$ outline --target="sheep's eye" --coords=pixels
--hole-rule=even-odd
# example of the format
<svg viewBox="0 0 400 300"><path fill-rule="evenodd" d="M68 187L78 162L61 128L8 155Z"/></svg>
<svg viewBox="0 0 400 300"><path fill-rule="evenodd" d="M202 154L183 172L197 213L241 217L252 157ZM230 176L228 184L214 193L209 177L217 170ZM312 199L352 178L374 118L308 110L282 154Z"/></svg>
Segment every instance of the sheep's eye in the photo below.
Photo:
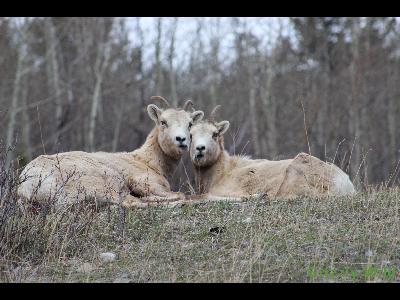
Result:
<svg viewBox="0 0 400 300"><path fill-rule="evenodd" d="M212 136L214 139L217 138L218 134L218 132L214 132Z"/></svg>
<svg viewBox="0 0 400 300"><path fill-rule="evenodd" d="M191 128L193 124L190 122L188 128L189 126L189 130Z"/></svg>
<svg viewBox="0 0 400 300"><path fill-rule="evenodd" d="M166 126L167 126L167 122L165 121L161 121L161 125Z"/></svg>

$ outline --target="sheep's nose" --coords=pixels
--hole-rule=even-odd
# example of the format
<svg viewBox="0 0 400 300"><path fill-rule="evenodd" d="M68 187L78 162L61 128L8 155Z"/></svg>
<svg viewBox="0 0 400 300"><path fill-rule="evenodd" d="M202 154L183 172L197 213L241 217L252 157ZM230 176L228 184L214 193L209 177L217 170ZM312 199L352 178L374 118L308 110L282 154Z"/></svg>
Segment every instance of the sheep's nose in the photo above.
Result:
<svg viewBox="0 0 400 300"><path fill-rule="evenodd" d="M205 146L203 145L199 145L201 146L197 146L196 149L201 152L201 151L205 150Z"/></svg>
<svg viewBox="0 0 400 300"><path fill-rule="evenodd" d="M181 143L182 143L187 139L184 137L177 136L176 138L176 142L177 141Z"/></svg>

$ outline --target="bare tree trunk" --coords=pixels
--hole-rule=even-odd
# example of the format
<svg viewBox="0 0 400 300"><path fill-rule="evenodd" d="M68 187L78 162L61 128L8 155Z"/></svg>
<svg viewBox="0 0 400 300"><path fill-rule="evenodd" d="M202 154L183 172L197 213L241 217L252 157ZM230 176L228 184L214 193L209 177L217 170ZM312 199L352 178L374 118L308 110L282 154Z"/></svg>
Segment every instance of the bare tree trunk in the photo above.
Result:
<svg viewBox="0 0 400 300"><path fill-rule="evenodd" d="M209 90L211 102L211 107L215 107L217 105L218 101L218 93L217 88L216 77L214 76L212 76L212 81L211 81Z"/></svg>
<svg viewBox="0 0 400 300"><path fill-rule="evenodd" d="M196 31L191 41L192 45L193 45L191 53L190 52L189 72L191 75L191 82L189 90L191 97L195 98L197 103L203 103L203 97L199 89L196 85L198 78L196 67L199 65L200 61L204 54L204 45L202 39L202 33L204 30L204 20L201 18L197 18L196 23Z"/></svg>
<svg viewBox="0 0 400 300"><path fill-rule="evenodd" d="M216 32L215 36L212 37L211 42L211 64L210 68L211 74L210 91L211 107L215 107L218 103L218 99L219 97L218 93L218 89L220 70L219 61L218 57L220 50L220 18L216 18L215 27Z"/></svg>
<svg viewBox="0 0 400 300"><path fill-rule="evenodd" d="M89 151L95 151L95 146L94 139L95 135L96 121L99 110L100 103L101 99L101 94L102 84L104 77L105 72L108 66L111 52L110 46L111 42L110 34L112 30L111 28L110 31L107 33L105 41L101 43L99 43L98 47L97 56L94 69L96 78L94 90L92 98L92 103L91 108L89 128L88 139L88 147Z"/></svg>
<svg viewBox="0 0 400 300"><path fill-rule="evenodd" d="M277 135L276 118L277 106L276 101L272 93L272 82L274 75L272 63L272 57L267 61L266 72L266 84L264 89L264 93L262 98L263 108L264 115L266 116L267 129L266 131L267 141L268 155L273 158L278 154L277 143Z"/></svg>
<svg viewBox="0 0 400 300"><path fill-rule="evenodd" d="M370 156L369 149L370 145L366 133L369 132L369 116L368 112L367 107L369 100L370 95L368 89L368 84L366 84L368 79L368 70L364 70L361 72L363 75L363 79L361 83L362 87L362 96L360 99L360 120L361 124L360 143L361 148L364 153L362 153L362 166L360 174L362 170L364 184L368 184L369 182L368 168L370 165ZM371 46L371 33L373 29L372 19L367 17L366 31L367 29L367 35L365 39L365 57L367 69L370 64Z"/></svg>
<svg viewBox="0 0 400 300"><path fill-rule="evenodd" d="M61 92L61 88L59 74L59 66L57 58L57 52L56 48L57 44L57 39L54 25L51 17L47 17L45 22L46 26L47 60L47 76L48 78L50 95L54 95L55 103L55 132L56 130L54 143L53 150L56 151L59 141L59 131L61 128L63 110L62 107Z"/></svg>
<svg viewBox="0 0 400 300"><path fill-rule="evenodd" d="M33 152L32 147L30 140L30 128L31 124L30 123L30 119L27 111L28 109L27 97L28 93L28 88L27 77L25 77L24 88L23 86L21 98L22 106L25 107L22 111L22 137L24 148L25 157L28 162L32 160L33 156Z"/></svg>
<svg viewBox="0 0 400 300"><path fill-rule="evenodd" d="M75 101L74 92L72 86L71 79L68 75L66 86L66 94L67 104L64 110L63 114L62 123L61 127L65 127L63 126L69 122L70 122L71 114L74 109ZM66 144L71 145L76 145L77 143L77 137L75 136L67 135L63 140Z"/></svg>
<svg viewBox="0 0 400 300"><path fill-rule="evenodd" d="M389 143L389 158L390 156L389 168L396 166L397 162L400 157L400 153L398 143L399 130L399 126L400 120L398 116L400 112L400 96L398 83L400 74L398 66L398 62L397 65L390 65L393 69L392 75L389 82L390 86L390 92L388 102L388 117L387 119L388 123Z"/></svg>
<svg viewBox="0 0 400 300"><path fill-rule="evenodd" d="M170 39L170 43L168 59L169 69L170 84L171 96L171 100L174 107L178 107L178 98L176 85L175 72L173 64L174 60L175 52L175 38L178 20L176 16L173 21L173 23L171 27Z"/></svg>
<svg viewBox="0 0 400 300"><path fill-rule="evenodd" d="M139 16L136 20L136 30L138 35L139 43L139 52L140 54L138 58L139 62L139 72L140 76L137 83L139 87L138 90L138 98L140 99L140 103L141 107L145 107L146 102L145 97L145 91L146 87L145 76L143 68L143 63L144 41L144 36L143 31L140 25L140 19ZM137 146L139 146L144 140L147 133L144 130L141 126L137 132L138 134L138 142ZM143 110L139 110L139 124L144 124L147 113Z"/></svg>
<svg viewBox="0 0 400 300"><path fill-rule="evenodd" d="M398 154L397 149L397 136L398 124L399 124L397 119L398 109L398 101L395 94L389 96L388 111L388 116L387 120L388 122L389 144L390 162L395 165L396 163ZM397 79L398 77L398 72L396 67L395 75L393 77Z"/></svg>
<svg viewBox="0 0 400 300"><path fill-rule="evenodd" d="M114 130L112 146L112 152L116 152L118 145L119 138L123 115L124 114L125 106L123 102L118 111L117 117L117 121Z"/></svg>
<svg viewBox="0 0 400 300"><path fill-rule="evenodd" d="M258 131L257 117L256 100L255 95L256 97L256 90L252 78L251 80L252 75L250 73L250 82L249 87L250 85L249 96L249 109L251 124L251 132L252 142L254 150L254 153L257 158L259 158L261 153L260 148L259 136Z"/></svg>
<svg viewBox="0 0 400 300"><path fill-rule="evenodd" d="M351 172L354 177L357 173L361 163L361 148L360 144L361 126L359 113L360 109L360 85L359 62L359 46L360 26L360 22L359 17L353 17L352 20L351 32L352 36L352 46L351 50L352 54L352 60L350 66L351 88L351 104L349 112L350 126L350 131L351 137L355 139L354 149L352 155L353 162ZM356 178L353 178L354 181L359 184L361 183L359 173Z"/></svg>
<svg viewBox="0 0 400 300"><path fill-rule="evenodd" d="M155 46L155 50L156 70L155 69L156 74L155 91L157 95L161 95L163 86L163 79L161 61L161 48L162 28L162 17L159 17L157 21L157 37Z"/></svg>
<svg viewBox="0 0 400 300"><path fill-rule="evenodd" d="M6 150L13 146L13 144L15 141L15 134L18 103L19 93L21 85L21 81L25 59L26 53L26 46L25 42L26 30L23 24L20 34L18 47L17 54L17 64L14 82L13 87L13 92L11 102L11 106L9 112L9 118L7 130L6 141ZM14 158L12 151L6 158L5 167L8 168Z"/></svg>
<svg viewBox="0 0 400 300"><path fill-rule="evenodd" d="M316 121L316 126L317 132L316 136L317 142L317 147L320 159L325 160L327 159L325 151L327 147L326 143L328 134L327 129L328 128L327 124L329 116L329 89L330 85L329 70L329 57L327 41L324 46L323 53L325 59L320 71L321 85L322 89L320 93L316 96L319 104L319 108Z"/></svg>

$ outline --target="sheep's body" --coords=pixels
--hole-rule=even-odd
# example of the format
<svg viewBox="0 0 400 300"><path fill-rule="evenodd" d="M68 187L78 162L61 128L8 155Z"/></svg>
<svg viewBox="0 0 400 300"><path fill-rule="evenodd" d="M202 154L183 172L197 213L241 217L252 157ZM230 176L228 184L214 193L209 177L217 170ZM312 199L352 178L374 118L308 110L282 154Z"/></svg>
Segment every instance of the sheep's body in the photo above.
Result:
<svg viewBox="0 0 400 300"><path fill-rule="evenodd" d="M53 198L57 200L57 204L64 204L87 199L95 199L99 204L107 202L117 203L121 200L126 206L140 205L139 197L156 196L174 200L181 198L183 194L171 192L170 186L167 179L169 174L173 173L180 160L165 155L158 144L157 139L157 126L150 134L142 147L132 152L112 153L99 152L91 153L76 151L50 155L41 155L29 163L25 168L20 177L22 182L18 191L19 195L28 199L33 199L40 202Z"/></svg>
<svg viewBox="0 0 400 300"><path fill-rule="evenodd" d="M18 192L21 199L29 199L39 203L48 200L55 200L56 205L66 204L79 201L95 199L98 204L105 203L121 203L125 206L148 206L147 202L151 203L159 201L174 201L185 198L183 193L171 191L168 179L172 176L182 156L188 145L189 135L189 129L192 123L201 119L204 115L202 111L188 112L184 110L191 101L185 102L184 109L170 109L162 110L152 104L147 107L150 118L155 122L156 126L150 133L142 147L132 152L118 153L108 153L102 152L90 153L79 151L68 152L52 155L41 155L28 164L20 175L20 184Z"/></svg>
<svg viewBox="0 0 400 300"><path fill-rule="evenodd" d="M324 162L315 157L309 155L305 153L300 153L293 159L274 161L262 159L253 160L237 156L231 156L224 150L216 163L212 166L198 169L197 178L197 183L201 187L203 193L208 193L214 196L238 198L258 194L265 194L269 197L274 198L278 197L289 198L299 196L311 196L316 197L328 195L347 195L355 192L354 188L348 176L339 168L333 164Z"/></svg>
<svg viewBox="0 0 400 300"><path fill-rule="evenodd" d="M288 198L299 196L312 196L317 197L329 195L347 195L355 192L354 186L349 179L348 175L335 165L331 163L324 162L313 156L303 153L298 154L296 158L276 161L272 161L264 159L252 159L239 156L230 156L224 149L223 135L229 127L228 120L217 123L213 121L202 121L191 128L192 139L190 150L191 159L196 169L196 185L200 192L213 200L217 200L221 197L230 197L235 201L255 194L265 194L273 198L283 197Z"/></svg>

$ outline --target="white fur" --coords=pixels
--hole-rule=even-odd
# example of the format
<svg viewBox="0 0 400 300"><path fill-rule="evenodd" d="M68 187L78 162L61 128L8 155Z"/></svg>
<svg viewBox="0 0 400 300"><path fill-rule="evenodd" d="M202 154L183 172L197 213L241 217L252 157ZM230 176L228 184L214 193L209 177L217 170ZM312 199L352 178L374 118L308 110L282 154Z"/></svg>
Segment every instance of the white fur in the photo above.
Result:
<svg viewBox="0 0 400 300"><path fill-rule="evenodd" d="M332 192L336 195L342 196L355 194L356 192L355 188L347 174L340 170L339 170L335 176L333 180L334 184L332 187Z"/></svg>

